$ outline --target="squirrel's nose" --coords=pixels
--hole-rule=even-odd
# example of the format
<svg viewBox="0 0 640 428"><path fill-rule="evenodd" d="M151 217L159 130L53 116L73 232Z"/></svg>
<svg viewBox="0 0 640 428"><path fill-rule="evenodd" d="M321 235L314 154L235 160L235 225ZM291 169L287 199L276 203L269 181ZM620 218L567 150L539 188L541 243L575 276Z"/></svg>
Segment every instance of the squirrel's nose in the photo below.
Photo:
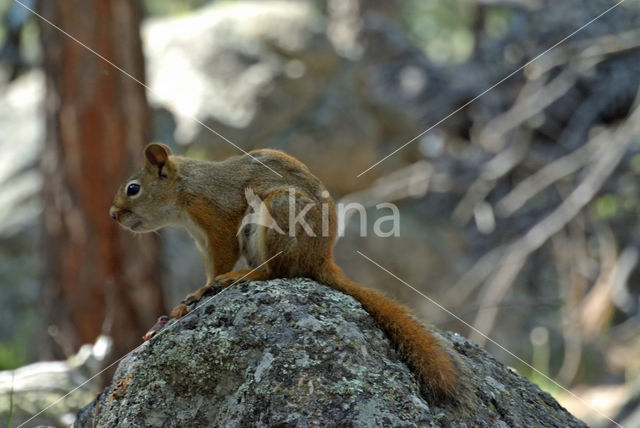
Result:
<svg viewBox="0 0 640 428"><path fill-rule="evenodd" d="M117 220L117 212L118 210L113 206L111 206L109 210L110 217L115 220Z"/></svg>

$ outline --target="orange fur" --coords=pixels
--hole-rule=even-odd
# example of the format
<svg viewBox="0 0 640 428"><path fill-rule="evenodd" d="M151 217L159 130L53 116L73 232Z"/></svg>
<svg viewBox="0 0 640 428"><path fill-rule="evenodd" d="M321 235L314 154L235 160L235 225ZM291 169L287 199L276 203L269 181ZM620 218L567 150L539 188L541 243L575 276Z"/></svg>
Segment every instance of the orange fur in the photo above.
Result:
<svg viewBox="0 0 640 428"><path fill-rule="evenodd" d="M412 369L416 371L421 381L439 398L455 398L456 393L459 389L459 372L451 356L444 348L440 341L435 337L411 315L410 309L374 290L368 289L348 279L336 265L332 264L323 271L317 279L330 286L353 297L360 302L366 311L375 319L410 365Z"/></svg>
<svg viewBox="0 0 640 428"><path fill-rule="evenodd" d="M208 162L173 156L168 147L153 142L145 150L146 165L123 185L116 196L110 212L113 218L135 231L151 231L168 224L184 225L193 236L204 258L207 271L207 284L187 297L187 303L198 300L212 288L223 288L241 279L252 280L299 277L309 277L355 298L379 324L424 384L436 397L453 399L459 403L461 362L432 333L412 317L409 309L376 291L364 287L348 279L333 261L333 247L337 232L337 220L333 201L320 181L298 160L282 152L267 149L253 151L250 156L234 157L221 162ZM279 230L259 224L246 224L239 230L243 218L255 209L260 218L272 218L279 226ZM290 231L290 191L295 195L294 213L305 213L308 230L298 224ZM142 190L139 195L127 195L127 186L133 182L140 183ZM242 256L252 270L232 270ZM183 304L173 309L172 315L183 316L188 308ZM265 164L283 176L278 176L259 163Z"/></svg>

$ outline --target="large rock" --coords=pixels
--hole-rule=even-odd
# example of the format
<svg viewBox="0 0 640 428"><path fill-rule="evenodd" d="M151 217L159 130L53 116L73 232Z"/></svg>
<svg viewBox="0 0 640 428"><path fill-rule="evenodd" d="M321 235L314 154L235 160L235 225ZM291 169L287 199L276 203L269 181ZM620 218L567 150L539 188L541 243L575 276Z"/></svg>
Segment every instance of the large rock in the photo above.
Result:
<svg viewBox="0 0 640 428"><path fill-rule="evenodd" d="M154 338L124 358L116 371L113 383L79 414L75 426L218 426L222 427L245 426L492 426L530 426L561 427L584 426L547 394L521 376L505 367L462 337L446 332L443 336L470 369L463 379L475 396L476 409L465 413L455 406L435 402L421 394L419 384L373 320L354 299L308 279L292 279L238 284L214 297L205 299L187 316L171 323Z"/></svg>

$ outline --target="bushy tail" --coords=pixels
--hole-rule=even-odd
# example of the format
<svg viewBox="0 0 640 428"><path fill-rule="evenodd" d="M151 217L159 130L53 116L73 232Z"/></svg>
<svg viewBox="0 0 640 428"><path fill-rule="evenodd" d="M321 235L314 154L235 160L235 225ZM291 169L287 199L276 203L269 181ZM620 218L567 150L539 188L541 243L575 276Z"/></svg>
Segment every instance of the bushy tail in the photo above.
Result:
<svg viewBox="0 0 640 428"><path fill-rule="evenodd" d="M377 322L403 356L408 364L417 374L424 386L439 399L452 399L457 402L456 396L459 389L459 373L453 357L439 340L413 317L409 308L376 291L364 287L346 277L339 267L331 265L328 269L324 269L315 279L335 289L353 297L361 303L364 308Z"/></svg>

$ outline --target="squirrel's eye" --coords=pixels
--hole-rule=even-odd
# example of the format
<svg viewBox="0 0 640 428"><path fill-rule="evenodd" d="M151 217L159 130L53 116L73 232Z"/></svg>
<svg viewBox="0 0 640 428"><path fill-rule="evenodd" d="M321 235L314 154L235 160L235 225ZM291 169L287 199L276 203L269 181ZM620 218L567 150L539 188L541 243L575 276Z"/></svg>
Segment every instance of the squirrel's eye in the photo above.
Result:
<svg viewBox="0 0 640 428"><path fill-rule="evenodd" d="M131 183L127 186L126 191L126 193L128 197L134 196L138 194L140 190L140 185L137 183Z"/></svg>

